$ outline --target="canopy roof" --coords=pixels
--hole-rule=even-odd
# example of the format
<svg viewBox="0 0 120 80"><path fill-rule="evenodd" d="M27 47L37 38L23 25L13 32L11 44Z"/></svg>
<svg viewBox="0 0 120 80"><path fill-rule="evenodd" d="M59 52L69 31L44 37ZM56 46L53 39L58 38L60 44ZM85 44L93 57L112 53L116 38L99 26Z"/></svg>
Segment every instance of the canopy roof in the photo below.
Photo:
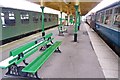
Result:
<svg viewBox="0 0 120 80"><path fill-rule="evenodd" d="M86 14L99 3L103 0L27 0L33 2L37 4L45 6L50 8L64 12L67 14L73 14L74 15L75 14L75 10L74 6L77 5L79 5L79 13L80 11L81 15L85 15Z"/></svg>

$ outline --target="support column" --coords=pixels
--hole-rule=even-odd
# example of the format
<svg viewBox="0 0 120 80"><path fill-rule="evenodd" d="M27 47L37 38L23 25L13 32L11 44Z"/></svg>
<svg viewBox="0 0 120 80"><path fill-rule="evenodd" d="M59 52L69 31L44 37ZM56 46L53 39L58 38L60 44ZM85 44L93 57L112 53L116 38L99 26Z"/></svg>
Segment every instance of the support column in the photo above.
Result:
<svg viewBox="0 0 120 80"><path fill-rule="evenodd" d="M69 15L67 13L67 27L68 25L68 21Z"/></svg>
<svg viewBox="0 0 120 80"><path fill-rule="evenodd" d="M60 29L62 32L62 11L59 13L61 14L60 23Z"/></svg>
<svg viewBox="0 0 120 80"><path fill-rule="evenodd" d="M69 21L72 26L73 23L73 17L74 16L70 15L70 20Z"/></svg>
<svg viewBox="0 0 120 80"><path fill-rule="evenodd" d="M60 23L58 27L59 32L59 36L64 36L62 28L62 11L60 12L61 16L60 19Z"/></svg>
<svg viewBox="0 0 120 80"><path fill-rule="evenodd" d="M81 14L79 12L79 28L80 30L81 20Z"/></svg>
<svg viewBox="0 0 120 80"><path fill-rule="evenodd" d="M80 27L80 12L78 12L78 31Z"/></svg>
<svg viewBox="0 0 120 80"><path fill-rule="evenodd" d="M42 36L45 36L44 25L44 6L41 6L42 12Z"/></svg>
<svg viewBox="0 0 120 80"><path fill-rule="evenodd" d="M77 17L78 19L78 5L75 5L76 18L74 19L76 19L74 31L74 42L77 42L77 36L78 26L77 25L78 21Z"/></svg>

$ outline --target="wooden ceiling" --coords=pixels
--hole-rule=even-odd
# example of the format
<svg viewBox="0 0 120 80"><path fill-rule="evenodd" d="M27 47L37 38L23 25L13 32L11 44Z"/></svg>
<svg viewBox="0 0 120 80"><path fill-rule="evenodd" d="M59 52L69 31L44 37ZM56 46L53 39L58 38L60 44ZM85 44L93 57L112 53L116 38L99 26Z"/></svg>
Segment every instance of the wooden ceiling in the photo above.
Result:
<svg viewBox="0 0 120 80"><path fill-rule="evenodd" d="M81 14L81 15L85 15L86 14L93 8L101 1L103 0L37 0L39 1L35 0L37 1L33 0L27 0L33 2L37 4L41 5L41 1L42 2L42 6L43 5L50 8L64 12L68 14L73 14L74 15L75 14L75 10L74 5L79 4L79 10Z"/></svg>

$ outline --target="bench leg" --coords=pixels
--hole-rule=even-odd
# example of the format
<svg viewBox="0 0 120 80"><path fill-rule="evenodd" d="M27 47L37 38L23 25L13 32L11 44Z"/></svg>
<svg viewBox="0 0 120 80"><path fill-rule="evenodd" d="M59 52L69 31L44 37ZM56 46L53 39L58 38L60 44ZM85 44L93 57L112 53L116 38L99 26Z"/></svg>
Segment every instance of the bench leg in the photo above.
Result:
<svg viewBox="0 0 120 80"><path fill-rule="evenodd" d="M32 78L36 78L40 80L39 75L38 77L37 71L35 74L29 73L27 73L27 77Z"/></svg>
<svg viewBox="0 0 120 80"><path fill-rule="evenodd" d="M45 51L43 50L47 49L47 44L46 46L42 46L40 49L40 51Z"/></svg>
<svg viewBox="0 0 120 80"><path fill-rule="evenodd" d="M25 65L29 65L28 64L24 59L23 62Z"/></svg>
<svg viewBox="0 0 120 80"><path fill-rule="evenodd" d="M63 32L59 32L59 35L57 36L64 36Z"/></svg>
<svg viewBox="0 0 120 80"><path fill-rule="evenodd" d="M18 66L15 64L14 64L9 67L8 68L8 73L7 71L6 75L10 75L17 76L19 75L18 70Z"/></svg>
<svg viewBox="0 0 120 80"><path fill-rule="evenodd" d="M50 42L53 44L53 41Z"/></svg>
<svg viewBox="0 0 120 80"><path fill-rule="evenodd" d="M53 44L53 41L51 40L51 44ZM51 38L51 37L48 39L49 41Z"/></svg>
<svg viewBox="0 0 120 80"><path fill-rule="evenodd" d="M24 54L22 53L18 55L18 59L21 59L19 58L24 57ZM24 59L23 62L25 65L29 65L28 64Z"/></svg>
<svg viewBox="0 0 120 80"><path fill-rule="evenodd" d="M59 48L59 47L54 51L57 52L61 53L61 52Z"/></svg>
<svg viewBox="0 0 120 80"><path fill-rule="evenodd" d="M39 78L37 72L35 74L36 78L40 79Z"/></svg>

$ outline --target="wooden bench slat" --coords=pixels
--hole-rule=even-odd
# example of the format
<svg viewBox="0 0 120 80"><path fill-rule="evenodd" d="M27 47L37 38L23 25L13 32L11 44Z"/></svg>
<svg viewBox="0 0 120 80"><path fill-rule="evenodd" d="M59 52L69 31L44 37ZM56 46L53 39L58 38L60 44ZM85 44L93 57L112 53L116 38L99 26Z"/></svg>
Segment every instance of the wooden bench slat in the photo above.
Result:
<svg viewBox="0 0 120 80"><path fill-rule="evenodd" d="M37 40L30 42L26 44L15 49L10 51L10 56L15 56L23 52L24 51L28 52L25 50L35 45L35 41ZM44 36L45 40L46 40L52 36L54 34L51 33L49 34L48 34Z"/></svg>
<svg viewBox="0 0 120 80"><path fill-rule="evenodd" d="M52 36L53 34L54 33L50 33L44 36L45 40L46 40Z"/></svg>
<svg viewBox="0 0 120 80"><path fill-rule="evenodd" d="M46 40L46 42L39 45L37 46L44 46L45 45L54 39L53 37L52 39L48 40Z"/></svg>
<svg viewBox="0 0 120 80"><path fill-rule="evenodd" d="M57 48L57 47L61 45L61 41L56 41L53 45L48 48L38 57L28 65L24 68L21 70L24 72L34 73L33 74L46 62L46 61L50 56Z"/></svg>
<svg viewBox="0 0 120 80"><path fill-rule="evenodd" d="M21 53L25 50L29 48L34 45L35 45L35 44L34 40L33 42L28 43L15 49L11 51L10 52L10 56L15 56Z"/></svg>
<svg viewBox="0 0 120 80"><path fill-rule="evenodd" d="M38 50L38 47L35 48L25 54L24 57L23 57L15 62L17 64L19 64L24 60L30 56Z"/></svg>
<svg viewBox="0 0 120 80"><path fill-rule="evenodd" d="M18 60L16 59L19 57L16 55L16 56L10 56L10 57L0 62L0 68L6 68L13 64L13 63L19 64L21 62L24 60L35 52L37 51L39 46L43 46L45 45L54 39L54 38L53 38L47 41L47 40L44 40L44 41L40 42L25 50L25 51L22 52L22 51L20 51L21 53L25 54L25 56L22 58ZM12 55L14 54L14 52L17 52L16 50L19 50L19 49L16 49L15 51L13 51ZM30 45L34 43L30 43ZM36 49L35 47L37 47ZM29 45L26 45L29 46ZM34 49L32 50L32 49ZM31 51L30 50L31 50ZM30 52L29 52L30 51Z"/></svg>
<svg viewBox="0 0 120 80"><path fill-rule="evenodd" d="M29 48L22 52L23 54L26 53L32 49L36 47L43 46L45 45L54 39L53 37L52 39L48 40L49 41L45 40L40 42Z"/></svg>
<svg viewBox="0 0 120 80"><path fill-rule="evenodd" d="M42 41L34 45L27 49L22 52L23 54L26 53L34 48L38 46L42 46L42 44L43 44L47 41L43 40L45 41Z"/></svg>
<svg viewBox="0 0 120 80"><path fill-rule="evenodd" d="M24 51L23 50L23 54L26 55L22 58L16 61L15 63L18 64L20 63L27 58L38 50L38 46L44 46L45 45L54 39L53 37L52 39L51 39L47 41L46 40L38 43Z"/></svg>

